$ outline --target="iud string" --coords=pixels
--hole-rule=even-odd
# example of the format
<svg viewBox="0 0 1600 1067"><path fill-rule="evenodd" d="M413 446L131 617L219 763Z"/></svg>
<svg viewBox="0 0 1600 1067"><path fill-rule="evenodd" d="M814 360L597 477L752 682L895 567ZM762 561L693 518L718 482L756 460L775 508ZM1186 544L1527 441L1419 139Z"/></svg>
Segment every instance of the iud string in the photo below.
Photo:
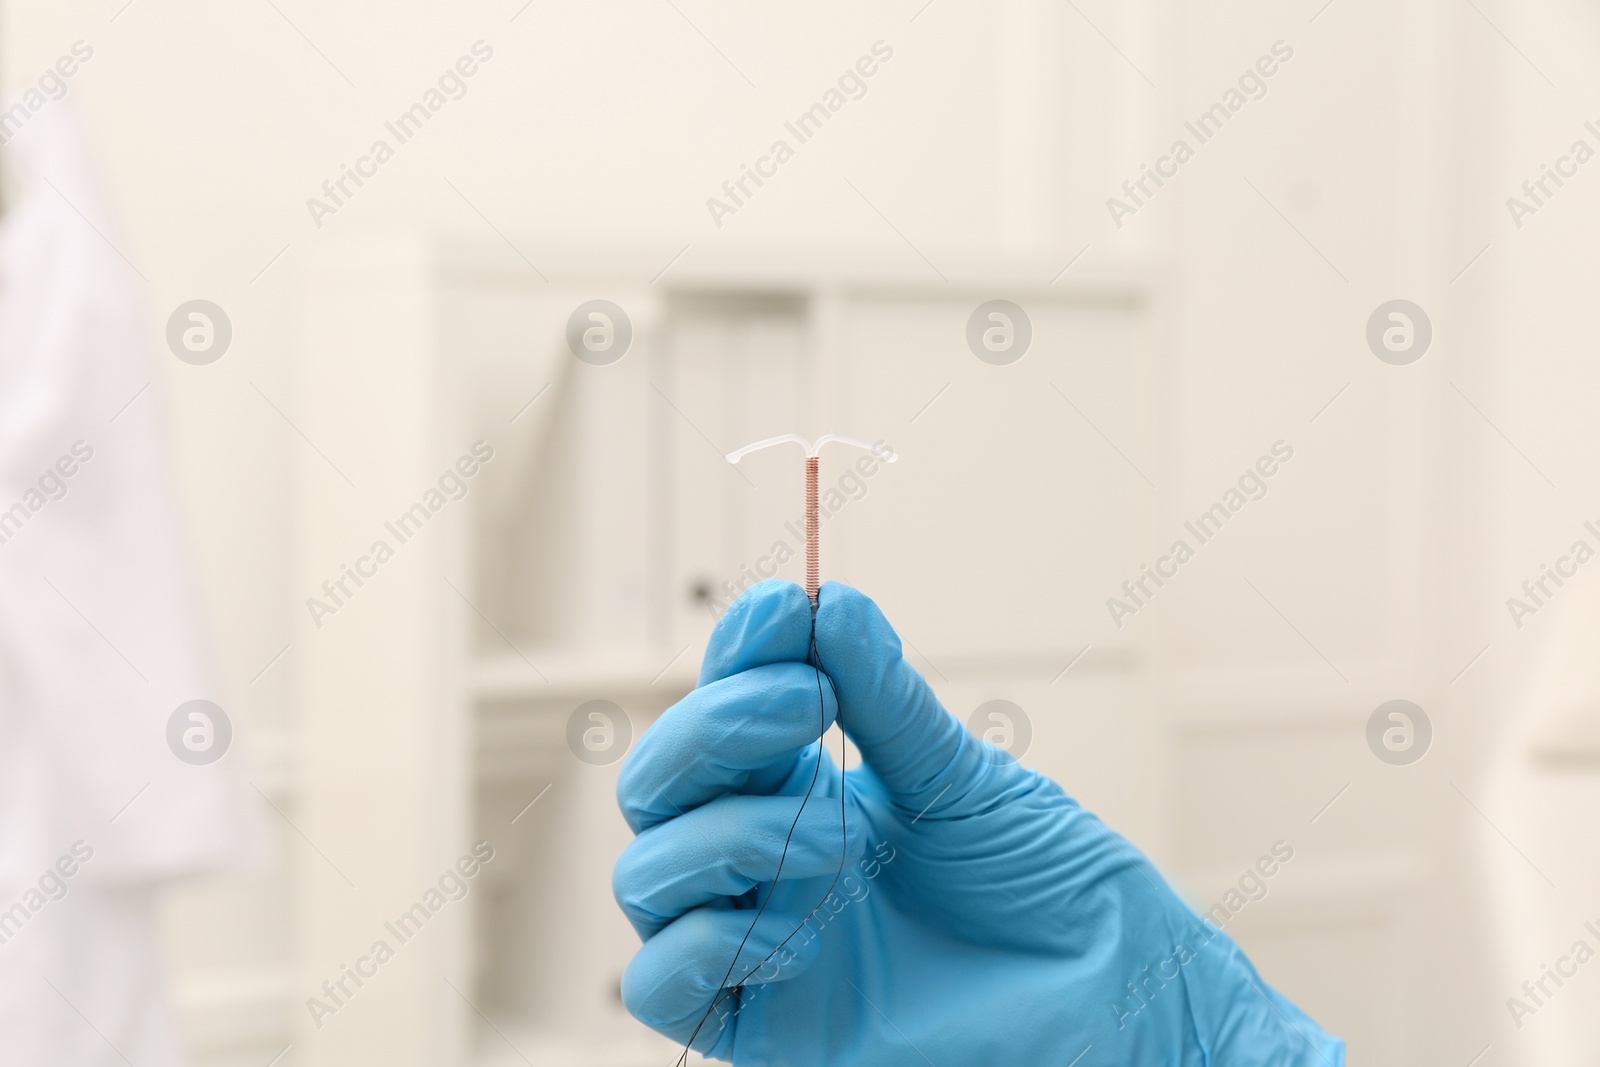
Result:
<svg viewBox="0 0 1600 1067"><path fill-rule="evenodd" d="M846 752L843 733L843 710L830 677L827 684L835 699L840 730L840 815L841 849L838 867L825 892L790 933L731 987L726 985L744 948L776 892L793 835L806 805L814 794L823 761L822 738L826 731L826 708L821 685L826 676L816 639L816 616L820 578L818 480L820 446L834 441L875 452L887 463L898 459L892 450L840 435L823 435L814 444L792 433L760 441L728 454L728 462L735 463L749 453L779 444L793 442L805 447L805 589L811 609L808 661L816 674L819 714L819 749L813 775L789 828L769 889L717 985L718 991L695 1027L675 1063L679 1067L686 1064L692 1044L720 1003L741 991L747 981L791 941L827 901L841 877L848 852L846 825L847 800L846 785Z"/></svg>

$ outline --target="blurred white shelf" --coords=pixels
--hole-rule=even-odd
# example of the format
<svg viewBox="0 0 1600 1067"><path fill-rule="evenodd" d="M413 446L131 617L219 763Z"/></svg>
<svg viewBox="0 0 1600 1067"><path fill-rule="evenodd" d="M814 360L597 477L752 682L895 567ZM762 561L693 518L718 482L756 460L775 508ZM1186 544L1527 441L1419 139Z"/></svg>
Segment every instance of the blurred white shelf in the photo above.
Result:
<svg viewBox="0 0 1600 1067"><path fill-rule="evenodd" d="M541 703L623 696L652 697L675 700L695 687L702 650L692 646L669 665L664 663L673 653L649 651L600 656L544 649L530 651L526 660L514 653L480 656L472 666L471 693L480 704L525 701ZM1052 680L1091 676L1127 676L1141 673L1144 664L1136 646L1105 643L1047 652L1021 652L1014 655L989 655L940 650L926 656L907 646L905 658L936 687L945 681L979 681L992 677Z"/></svg>
<svg viewBox="0 0 1600 1067"><path fill-rule="evenodd" d="M495 1029L480 1027L475 1048L479 1049L472 1067L659 1067L674 1062L682 1048L657 1035L643 1031L632 1035L584 1040L552 1034L533 1027L501 1026ZM688 1064L704 1064L716 1062L691 1053Z"/></svg>
<svg viewBox="0 0 1600 1067"><path fill-rule="evenodd" d="M526 660L515 652L479 658L472 665L470 682L475 721L475 756L478 781L485 784L554 777L565 755L567 719L574 708L591 699L613 700L632 718L636 734L660 710L694 688L700 657L699 648L687 648L674 658L672 651L636 650L613 654L581 654L549 648L530 650Z"/></svg>
<svg viewBox="0 0 1600 1067"><path fill-rule="evenodd" d="M1379 851L1318 857L1298 855L1263 883L1268 896L1246 905L1229 924L1229 930L1303 929L1318 926L1345 926L1389 920L1402 913L1412 893L1427 875L1423 861L1417 855L1395 851ZM1248 863L1177 873L1175 881L1185 889L1185 900L1202 915L1231 891L1239 891L1238 881L1249 869Z"/></svg>
<svg viewBox="0 0 1600 1067"><path fill-rule="evenodd" d="M639 649L600 653L553 648L531 648L525 657L513 652L476 656L470 669L471 694L478 702L515 701L557 702L634 695L659 695L664 699L675 699L694 687L701 655L697 648L687 647L676 654L670 649Z"/></svg>
<svg viewBox="0 0 1600 1067"><path fill-rule="evenodd" d="M187 1048L203 1055L254 1048L269 1049L269 1056L279 1051L289 1040L288 1022L293 1006L289 968L268 966L211 972L189 976L173 990L173 1008Z"/></svg>
<svg viewBox="0 0 1600 1067"><path fill-rule="evenodd" d="M908 645L903 651L904 656L936 689L944 682L979 682L993 678L1023 681L1067 682L1073 679L1095 676L1130 676L1140 674L1144 667L1138 646L1104 641L1087 643L1080 641L1050 651L1026 650L1010 654L976 653L963 650L934 650L925 655Z"/></svg>
<svg viewBox="0 0 1600 1067"><path fill-rule="evenodd" d="M1014 295L1047 294L1052 300L1101 304L1141 302L1150 296L1162 278L1155 261L1093 252L1064 272L1078 250L1069 248L1058 253L998 254L991 249L927 247L927 255L942 267L939 275L922 261L898 252L871 248L742 246L729 242L692 247L674 262L675 247L629 248L551 243L532 236L526 246L541 248L542 270L557 283L570 284L600 279L612 284L659 282L666 290L709 290L736 293L832 289L875 294L926 294L934 284L943 296L970 292L988 298L1000 291ZM460 278L503 279L526 274L526 265L514 251L497 244L444 242L434 248L441 272Z"/></svg>
<svg viewBox="0 0 1600 1067"><path fill-rule="evenodd" d="M291 795L296 789L294 752L294 732L288 728L250 733L241 749L246 758L246 779L269 797L275 799Z"/></svg>
<svg viewBox="0 0 1600 1067"><path fill-rule="evenodd" d="M1559 769L1582 770L1600 769L1600 709L1588 708L1571 712L1557 721L1554 726L1542 732L1534 741L1533 754L1540 763Z"/></svg>
<svg viewBox="0 0 1600 1067"><path fill-rule="evenodd" d="M1182 672L1173 687L1175 723L1186 737L1258 733L1319 727L1341 729L1354 720L1363 720L1373 709L1359 697L1348 692L1325 663L1309 659L1304 662ZM1349 676L1365 679L1404 678L1403 672L1390 660L1365 660L1340 665Z"/></svg>

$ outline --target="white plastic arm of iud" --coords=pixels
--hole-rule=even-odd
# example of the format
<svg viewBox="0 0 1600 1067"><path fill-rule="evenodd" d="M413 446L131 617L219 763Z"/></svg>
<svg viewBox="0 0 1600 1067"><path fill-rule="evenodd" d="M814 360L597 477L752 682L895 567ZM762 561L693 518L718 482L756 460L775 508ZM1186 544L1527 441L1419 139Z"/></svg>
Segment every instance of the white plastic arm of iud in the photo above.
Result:
<svg viewBox="0 0 1600 1067"><path fill-rule="evenodd" d="M886 445L880 447L849 436L834 434L825 434L812 443L797 434L784 434L753 443L728 454L726 458L728 462L736 464L745 456L756 451L784 443L795 443L805 448L807 457L817 456L822 446L829 443L841 443L876 453L886 462L895 462L898 458L896 453Z"/></svg>

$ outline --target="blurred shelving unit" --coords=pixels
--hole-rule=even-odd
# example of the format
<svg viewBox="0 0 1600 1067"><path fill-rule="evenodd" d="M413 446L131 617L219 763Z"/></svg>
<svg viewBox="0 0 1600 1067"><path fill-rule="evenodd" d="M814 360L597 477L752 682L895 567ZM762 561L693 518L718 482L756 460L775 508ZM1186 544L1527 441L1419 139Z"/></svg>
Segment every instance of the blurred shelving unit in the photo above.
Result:
<svg viewBox="0 0 1600 1067"><path fill-rule="evenodd" d="M1027 708L1035 737L1028 758L1151 854L1198 903L1280 835L1286 796L1317 812L1304 769L1343 760L1363 712L1295 648L1222 670L1165 664L1160 624L1108 627L1103 605L1198 500L1215 499L1214 464L1175 484L1162 367L1168 280L1148 265L1085 264L1062 278L1058 265L937 250L944 277L913 260L844 253L686 256L662 276L672 252L609 255L542 250L543 280L507 247L331 241L307 275L298 415L314 427L322 451L301 456L296 588L316 592L481 440L495 456L335 614L296 648L297 725L283 765L283 808L307 843L291 864L286 960L202 1009L218 1025L248 1000L255 1033L285 1018L293 1064L658 1064L664 1046L625 1013L617 989L637 939L610 899L610 867L630 836L613 801L618 764L578 759L568 732L577 706L598 698L618 705L632 739L692 685L715 608L798 518L799 467L774 452L733 469L721 453L771 433L833 430L890 442L903 458L848 489L825 528L825 573L868 589L900 626L909 657L958 716L999 697ZM1359 990L1336 976L1371 969L1394 976L1425 955L1423 941L1396 937L1431 872L1424 857L1376 839L1346 841L1307 860L1233 931L1274 973L1363 1023L1368 1044L1389 1042L1399 1023L1373 1008L1401 979ZM479 839L493 843L497 858L340 1012L314 1028L304 1005ZM973 308L996 297L1026 306L1035 336L1026 358L1003 369L976 360L963 339ZM626 309L635 337L624 358L602 367L577 360L564 341L573 309L598 297ZM1372 506L1383 522L1415 471L1402 467ZM1392 671L1387 634L1364 670ZM1306 961L1336 958L1330 978Z"/></svg>
<svg viewBox="0 0 1600 1067"><path fill-rule="evenodd" d="M541 252L542 279L506 247L359 242L329 247L306 276L299 410L330 459L308 453L302 466L297 584L311 591L355 558L479 440L495 457L298 650L295 824L339 865L300 855L294 874L290 1019L298 1064L657 1064L665 1047L621 1008L617 983L637 940L610 898L610 865L630 836L614 804L617 763L587 764L569 748L569 717L585 700L608 699L624 710L632 738L692 685L717 603L798 515L798 466L777 459L731 468L718 453L768 433L830 429L889 440L904 458L849 489L827 528L827 573L866 585L906 626L917 662L956 709L1002 695L1036 706L1041 743L1121 825L1155 830L1161 799L1149 716L1104 714L1068 724L1045 710L1066 697L1111 706L1138 703L1144 672L1141 646L1092 636L1099 619L1048 606L1089 603L1127 569L1127 533L1148 520L1151 501L1103 463L1071 463L1069 447L1100 440L1072 406L1115 424L1123 448L1150 459L1156 277L1136 266L1085 267L1053 283L1061 264L944 253L960 270L942 277L912 258L841 254L687 256L660 278L664 256ZM336 1016L314 1029L302 1004L479 839L493 843L496 860ZM1035 337L1022 365L1049 417L1020 419L962 341L974 306L997 296L1026 305ZM635 335L625 358L604 367L579 362L562 340L573 309L597 297L625 308ZM1028 582L1074 594L1026 599L1034 611L973 626L929 598L984 600L983 591ZM1126 517L1125 525L1040 523L1027 501L1045 490L1086 496ZM1051 558L1070 543L1076 566L1038 575L1026 561Z"/></svg>

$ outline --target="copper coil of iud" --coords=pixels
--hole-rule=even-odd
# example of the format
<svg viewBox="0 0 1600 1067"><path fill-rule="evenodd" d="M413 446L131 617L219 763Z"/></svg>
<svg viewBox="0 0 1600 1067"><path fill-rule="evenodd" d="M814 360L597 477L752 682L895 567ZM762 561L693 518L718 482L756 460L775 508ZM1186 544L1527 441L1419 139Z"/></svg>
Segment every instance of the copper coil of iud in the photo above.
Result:
<svg viewBox="0 0 1600 1067"><path fill-rule="evenodd" d="M818 494L819 470L819 460L817 456L807 456L805 467L805 592L814 604L818 598L820 568L818 527L819 519Z"/></svg>

